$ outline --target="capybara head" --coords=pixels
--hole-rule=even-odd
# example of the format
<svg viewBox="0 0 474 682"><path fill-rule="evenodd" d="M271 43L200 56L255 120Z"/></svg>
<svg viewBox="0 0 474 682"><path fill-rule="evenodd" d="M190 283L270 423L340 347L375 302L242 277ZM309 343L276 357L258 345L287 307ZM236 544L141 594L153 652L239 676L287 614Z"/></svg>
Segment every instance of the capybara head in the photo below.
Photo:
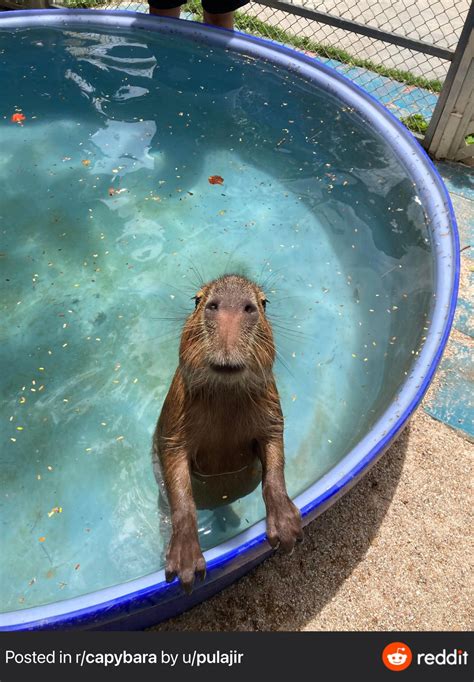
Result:
<svg viewBox="0 0 474 682"><path fill-rule="evenodd" d="M245 384L248 388L266 385L270 377L275 356L275 351L272 330L265 313L267 300L265 295L255 283L240 275L229 274L207 283L195 296L196 307L185 323L180 343L180 367L189 388L216 385L234 387Z"/></svg>

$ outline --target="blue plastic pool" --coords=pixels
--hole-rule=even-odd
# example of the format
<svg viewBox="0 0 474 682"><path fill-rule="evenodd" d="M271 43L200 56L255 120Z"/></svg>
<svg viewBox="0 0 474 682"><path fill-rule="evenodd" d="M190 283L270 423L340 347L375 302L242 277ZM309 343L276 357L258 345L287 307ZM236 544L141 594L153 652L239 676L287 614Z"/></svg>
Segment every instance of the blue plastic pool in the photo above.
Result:
<svg viewBox="0 0 474 682"><path fill-rule="evenodd" d="M238 522L223 528L209 511L199 515L199 530L209 569L206 581L187 597L176 584L165 585L156 487L150 460L151 435L176 364L180 328L201 283L225 272L241 272L259 281L266 290L279 353L275 371L284 409L288 489L309 522L354 483L383 452L415 409L432 377L449 333L457 291L458 251L454 219L446 191L431 164L409 133L362 90L318 62L271 43L183 21L160 21L126 12L57 11L5 13L0 17L0 78L3 84L0 136L1 333L0 358L2 581L2 629L67 627L140 628L179 612L222 588L269 554L264 533L264 510L260 490L232 505ZM211 176L220 176L223 184L211 184Z"/></svg>

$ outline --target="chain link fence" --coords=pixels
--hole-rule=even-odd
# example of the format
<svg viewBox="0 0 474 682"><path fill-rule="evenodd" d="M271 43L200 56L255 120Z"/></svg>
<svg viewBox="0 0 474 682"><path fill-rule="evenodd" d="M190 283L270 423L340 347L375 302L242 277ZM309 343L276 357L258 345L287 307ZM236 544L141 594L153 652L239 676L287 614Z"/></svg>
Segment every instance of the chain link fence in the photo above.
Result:
<svg viewBox="0 0 474 682"><path fill-rule="evenodd" d="M265 0L261 2L250 2L236 13L235 24L237 29L284 44L320 59L350 78L367 90L393 112L415 133L424 134L434 109L469 10L470 0L360 0ZM98 9L123 9L148 12L148 3L128 0L53 0L56 6L93 8ZM182 10L182 17L200 20L202 16L200 0L191 0ZM7 3L22 4L20 0L3 0Z"/></svg>

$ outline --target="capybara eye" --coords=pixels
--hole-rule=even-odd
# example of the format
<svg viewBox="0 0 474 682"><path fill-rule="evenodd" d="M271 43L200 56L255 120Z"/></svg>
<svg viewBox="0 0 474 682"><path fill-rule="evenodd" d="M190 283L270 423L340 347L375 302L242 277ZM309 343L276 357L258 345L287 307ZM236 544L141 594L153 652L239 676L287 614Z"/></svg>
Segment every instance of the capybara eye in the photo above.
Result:
<svg viewBox="0 0 474 682"><path fill-rule="evenodd" d="M254 304L247 304L244 309L245 312L249 314L256 312L257 310Z"/></svg>
<svg viewBox="0 0 474 682"><path fill-rule="evenodd" d="M206 309L214 311L216 311L218 308L219 307L217 302L213 301L211 301L206 305Z"/></svg>

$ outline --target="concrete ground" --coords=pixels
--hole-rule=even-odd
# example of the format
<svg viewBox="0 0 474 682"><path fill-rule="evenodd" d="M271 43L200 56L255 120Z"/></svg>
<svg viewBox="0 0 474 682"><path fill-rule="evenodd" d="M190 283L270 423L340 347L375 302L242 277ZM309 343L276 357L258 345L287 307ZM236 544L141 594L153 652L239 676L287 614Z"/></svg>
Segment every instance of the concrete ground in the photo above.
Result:
<svg viewBox="0 0 474 682"><path fill-rule="evenodd" d="M153 628L158 631L354 630L469 630L474 624L472 589L472 499L471 494L473 442L473 345L471 316L465 317L460 306L451 338L439 371L424 401L399 439L368 474L346 495L305 529L305 540L290 557L276 554L246 576L214 597L186 613ZM474 172L460 166L441 164L440 169L451 193L459 221L463 262L460 298L469 311L474 301L473 292ZM470 370L464 355L458 353L458 346L469 349Z"/></svg>
<svg viewBox="0 0 474 682"><path fill-rule="evenodd" d="M406 0L285 0L296 6L302 6L331 14L412 38L451 49L455 48L464 19L467 14L470 4L469 0L418 0L413 3Z"/></svg>

